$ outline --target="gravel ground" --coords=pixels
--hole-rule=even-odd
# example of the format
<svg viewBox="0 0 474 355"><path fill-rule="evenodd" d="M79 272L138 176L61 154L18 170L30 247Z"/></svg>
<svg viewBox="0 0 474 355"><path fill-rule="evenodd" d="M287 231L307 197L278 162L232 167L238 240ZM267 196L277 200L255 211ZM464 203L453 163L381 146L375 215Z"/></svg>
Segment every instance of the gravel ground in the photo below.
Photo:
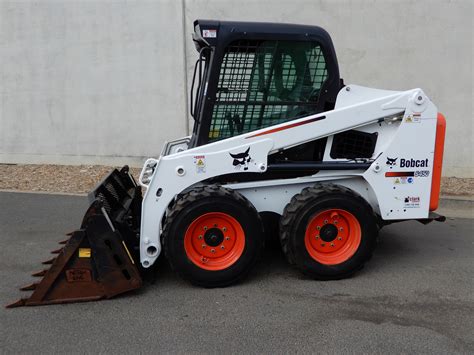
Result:
<svg viewBox="0 0 474 355"><path fill-rule="evenodd" d="M0 190L38 191L51 192L58 192L80 194L88 193L104 176L108 174L113 167L108 166L94 165L67 166L65 165L18 165L0 164ZM466 196L474 196L474 178L469 178L443 177L442 182L441 192L443 195ZM137 179L141 168L131 168L131 172Z"/></svg>
<svg viewBox="0 0 474 355"><path fill-rule="evenodd" d="M77 166L59 165L12 165L0 164L0 190L36 191L37 192L57 192L77 194L86 194L94 188L114 167L98 165L81 165ZM132 167L131 172L137 180L141 169Z"/></svg>

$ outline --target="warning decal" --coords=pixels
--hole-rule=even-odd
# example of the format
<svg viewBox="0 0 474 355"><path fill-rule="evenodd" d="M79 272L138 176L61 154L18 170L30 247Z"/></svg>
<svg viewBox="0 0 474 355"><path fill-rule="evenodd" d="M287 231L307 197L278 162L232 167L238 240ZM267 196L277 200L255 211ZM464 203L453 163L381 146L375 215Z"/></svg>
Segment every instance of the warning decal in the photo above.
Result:
<svg viewBox="0 0 474 355"><path fill-rule="evenodd" d="M203 34L203 38L216 38L217 36L217 30L215 29L203 29L202 34Z"/></svg>
<svg viewBox="0 0 474 355"><path fill-rule="evenodd" d="M206 171L206 160L205 155L200 155L198 156L194 156L194 163L196 167L196 171L198 174L201 173L205 173Z"/></svg>

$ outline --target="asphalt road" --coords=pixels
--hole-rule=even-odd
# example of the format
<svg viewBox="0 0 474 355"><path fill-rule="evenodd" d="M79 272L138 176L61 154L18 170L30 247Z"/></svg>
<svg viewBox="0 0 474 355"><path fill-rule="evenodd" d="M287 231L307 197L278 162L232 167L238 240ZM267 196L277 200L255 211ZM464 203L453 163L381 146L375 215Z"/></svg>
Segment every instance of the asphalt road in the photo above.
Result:
<svg viewBox="0 0 474 355"><path fill-rule="evenodd" d="M319 282L306 279L286 264L279 250L268 250L251 277L239 285L222 289L199 289L181 280L163 263L156 283L147 285L137 292L111 300L87 303L0 310L0 353L154 353L215 352L286 353L290 352L317 353L474 353L474 288L473 283L474 261L474 219L449 219L444 223L435 223L425 226L417 222L407 222L384 227L376 254L364 270L351 279L328 282ZM18 287L30 283L29 273L41 269L39 262L49 257L49 251L56 247L63 234L78 226L87 203L83 197L11 193L0 193L0 302L5 304L20 298Z"/></svg>

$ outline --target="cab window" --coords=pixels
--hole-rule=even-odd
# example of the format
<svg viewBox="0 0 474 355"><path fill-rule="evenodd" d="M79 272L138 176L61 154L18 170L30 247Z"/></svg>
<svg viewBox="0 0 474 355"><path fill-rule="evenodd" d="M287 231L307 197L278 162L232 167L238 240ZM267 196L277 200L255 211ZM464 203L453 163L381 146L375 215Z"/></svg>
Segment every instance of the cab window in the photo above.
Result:
<svg viewBox="0 0 474 355"><path fill-rule="evenodd" d="M316 113L320 92L328 76L325 59L320 45L316 42L274 41L237 41L228 47L223 59L219 76L216 98L213 109L209 137L210 142L231 137Z"/></svg>

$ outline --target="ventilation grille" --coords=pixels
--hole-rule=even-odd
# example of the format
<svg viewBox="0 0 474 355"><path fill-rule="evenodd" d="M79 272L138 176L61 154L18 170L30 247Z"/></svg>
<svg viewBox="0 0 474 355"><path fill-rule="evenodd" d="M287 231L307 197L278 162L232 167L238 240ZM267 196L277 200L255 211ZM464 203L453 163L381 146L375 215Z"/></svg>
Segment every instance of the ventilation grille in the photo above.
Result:
<svg viewBox="0 0 474 355"><path fill-rule="evenodd" d="M377 140L378 133L368 133L354 130L350 130L334 135L333 141L330 154L331 158L338 159L372 158Z"/></svg>

